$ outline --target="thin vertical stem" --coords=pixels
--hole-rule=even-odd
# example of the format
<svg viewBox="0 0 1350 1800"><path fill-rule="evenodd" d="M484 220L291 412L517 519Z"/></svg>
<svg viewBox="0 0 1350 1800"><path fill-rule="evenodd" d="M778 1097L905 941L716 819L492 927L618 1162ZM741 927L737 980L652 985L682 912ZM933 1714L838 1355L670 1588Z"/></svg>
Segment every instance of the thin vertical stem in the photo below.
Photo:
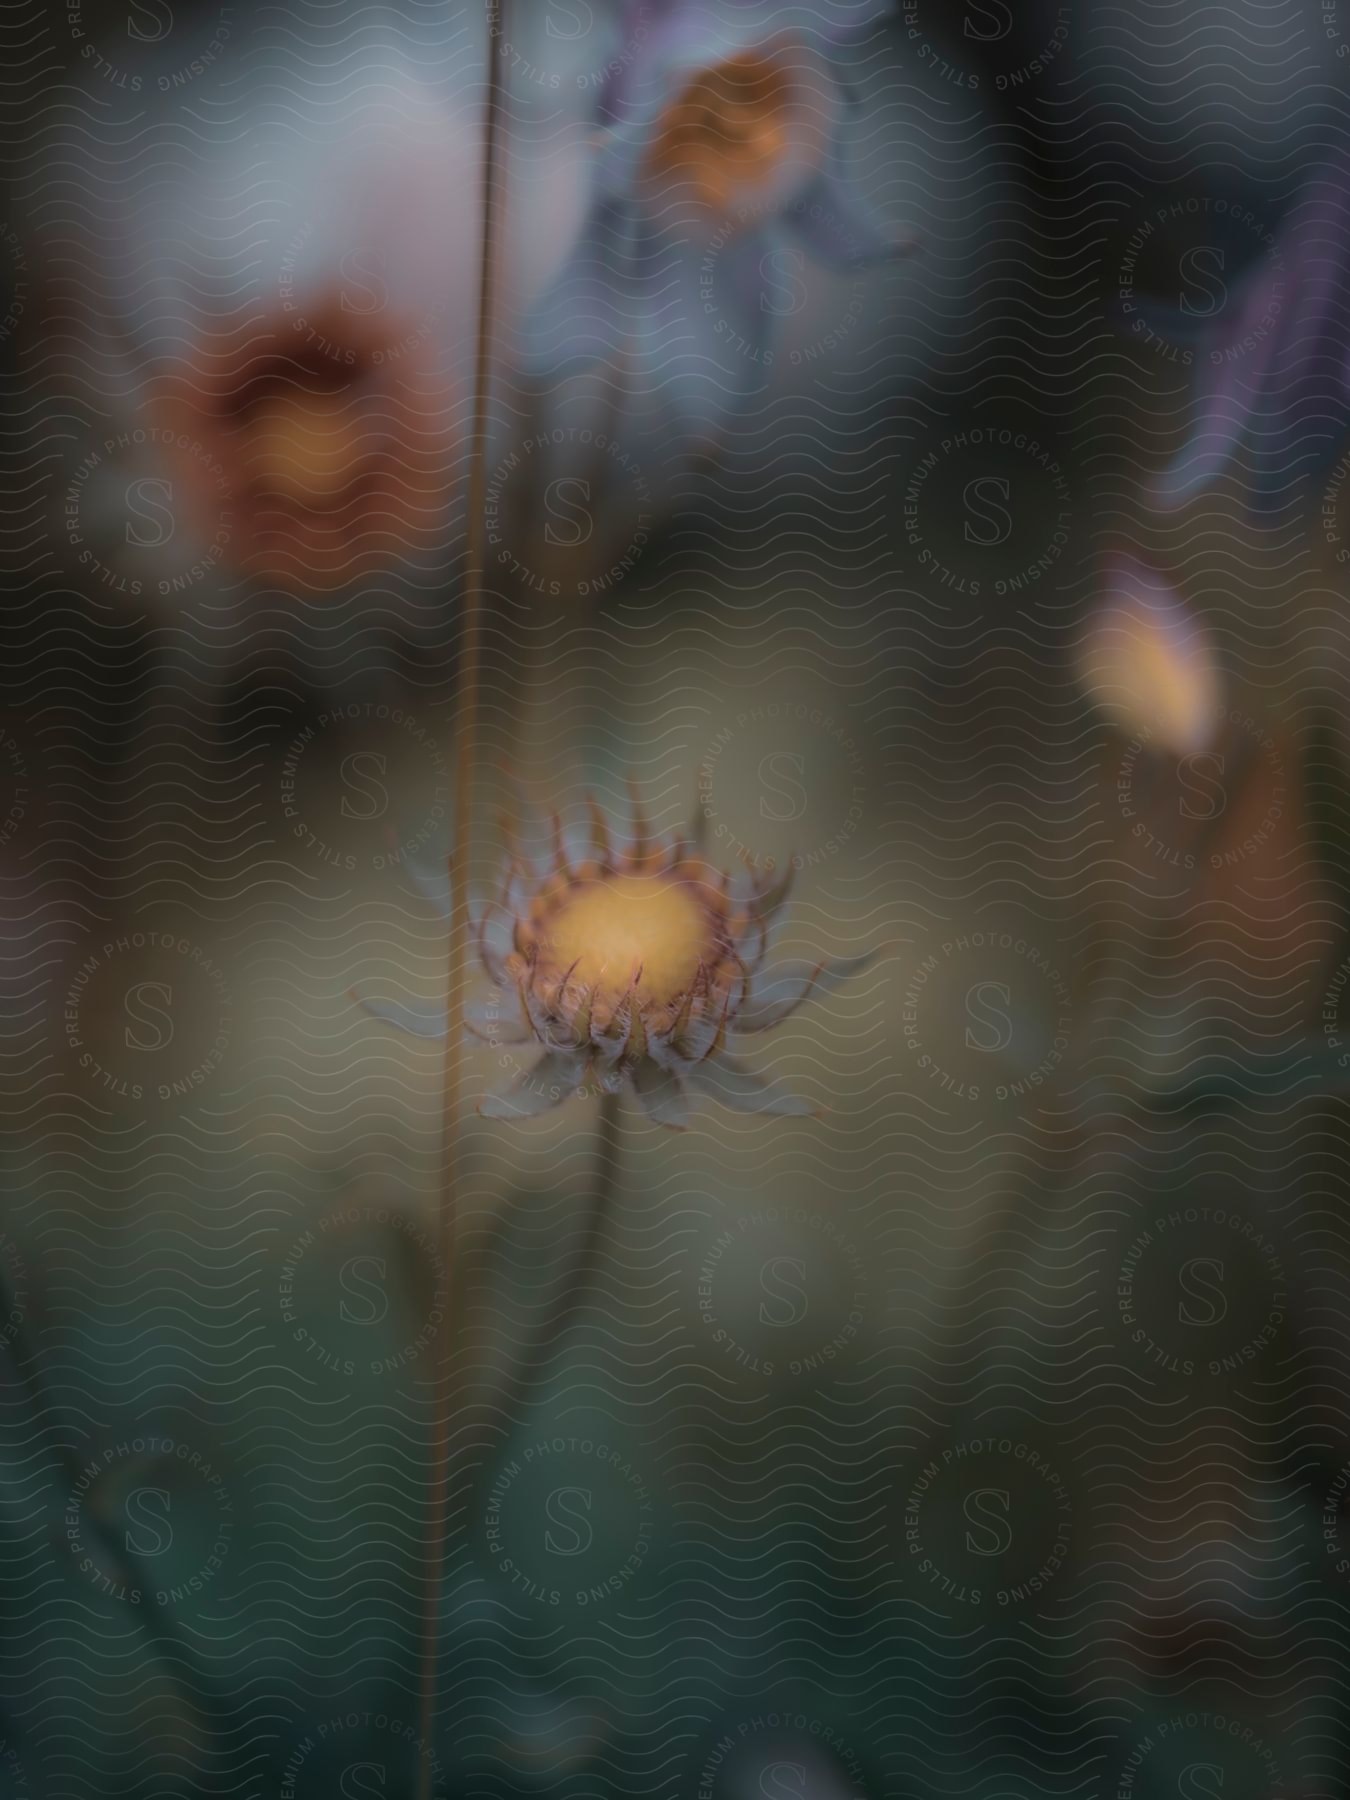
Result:
<svg viewBox="0 0 1350 1800"><path fill-rule="evenodd" d="M438 1225L442 1265L451 1279L457 1267L457 1204L462 1150L464 1023L470 968L469 868L484 615L485 503L499 242L505 175L499 167L504 98L505 59L500 54L507 0L485 0L488 35L482 182L482 232L473 419L468 490L465 555L453 721L455 760L447 1014L442 1105L443 1130ZM434 1735L439 1666L439 1623L448 1531L455 1352L459 1320L449 1317L440 1336L430 1471L430 1489L421 1660L419 1800L431 1800L436 1766Z"/></svg>
<svg viewBox="0 0 1350 1800"><path fill-rule="evenodd" d="M592 1290L588 1282L610 1221L616 1189L620 1146L620 1096L615 1092L601 1096L597 1129L596 1156L588 1214L581 1243L569 1271L558 1286L554 1302L523 1355L517 1360L514 1375L500 1406L509 1426L545 1377L552 1351L563 1341L583 1310Z"/></svg>

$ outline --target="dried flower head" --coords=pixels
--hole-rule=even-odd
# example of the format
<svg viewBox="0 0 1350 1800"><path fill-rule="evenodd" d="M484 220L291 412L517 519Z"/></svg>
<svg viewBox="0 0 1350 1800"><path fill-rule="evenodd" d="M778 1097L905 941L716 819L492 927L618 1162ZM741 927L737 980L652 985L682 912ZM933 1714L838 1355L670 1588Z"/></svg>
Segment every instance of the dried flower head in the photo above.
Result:
<svg viewBox="0 0 1350 1800"><path fill-rule="evenodd" d="M696 70L681 83L656 118L641 163L641 178L658 197L684 188L697 203L721 213L737 206L762 211L791 199L823 165L838 122L840 98L821 57L807 44L781 38L741 51L712 66Z"/></svg>
<svg viewBox="0 0 1350 1800"><path fill-rule="evenodd" d="M616 845L602 810L592 802L586 831L570 843L557 820L543 857L529 856L514 832L499 892L478 919L478 948L493 990L469 1012L468 1029L478 1040L495 1045L537 1043L543 1053L505 1092L486 1096L479 1110L488 1117L521 1118L545 1112L591 1083L606 1093L630 1087L651 1119L678 1130L687 1124L689 1098L706 1095L742 1112L806 1115L814 1106L751 1069L730 1052L732 1042L776 1026L807 999L866 967L871 957L768 965L769 930L786 897L792 873L728 873L710 863L692 838L651 834L636 807L629 840ZM409 1029L425 1031L428 1023L402 1007L366 1002L369 1010Z"/></svg>
<svg viewBox="0 0 1350 1800"><path fill-rule="evenodd" d="M534 368L553 377L586 365L612 366L619 346L629 343L642 366L661 366L663 387L671 388L666 339L674 324L693 334L700 357L717 351L719 334L709 324L707 259L716 260L718 309L747 347L762 352L782 314L769 304L770 252L782 250L823 271L854 271L912 251L913 240L879 214L869 193L875 181L861 165L851 142L851 122L861 110L847 79L847 50L888 12L888 0L822 5L813 17L755 0L641 0L627 14L627 28L598 108L602 119L591 215L569 262L532 319L526 355Z"/></svg>

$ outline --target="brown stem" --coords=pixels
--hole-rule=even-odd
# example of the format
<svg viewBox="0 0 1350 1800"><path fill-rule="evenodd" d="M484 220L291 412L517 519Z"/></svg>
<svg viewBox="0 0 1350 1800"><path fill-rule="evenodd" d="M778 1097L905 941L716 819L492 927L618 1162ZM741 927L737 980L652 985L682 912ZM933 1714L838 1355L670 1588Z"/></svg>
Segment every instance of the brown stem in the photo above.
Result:
<svg viewBox="0 0 1350 1800"><path fill-rule="evenodd" d="M497 256L505 176L498 166L504 103L504 60L497 48L503 37L507 0L486 0L488 39L482 187L482 233L473 419L466 526L466 547L453 727L455 762L446 1048L444 1061L442 1162L438 1220L442 1265L452 1279L457 1264L456 1200L459 1182L463 1112L464 1021L471 951L468 884L484 606L486 468L497 283ZM434 1734L439 1665L439 1618L450 1501L450 1447L458 1318L449 1317L440 1336L430 1467L430 1489L423 1603L418 1800L432 1800L435 1771Z"/></svg>

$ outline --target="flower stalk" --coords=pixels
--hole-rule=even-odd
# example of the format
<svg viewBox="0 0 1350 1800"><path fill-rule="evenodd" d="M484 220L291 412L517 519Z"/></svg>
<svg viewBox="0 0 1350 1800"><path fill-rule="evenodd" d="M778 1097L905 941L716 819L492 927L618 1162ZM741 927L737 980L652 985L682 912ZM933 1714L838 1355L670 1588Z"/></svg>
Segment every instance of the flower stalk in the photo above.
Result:
<svg viewBox="0 0 1350 1800"><path fill-rule="evenodd" d="M523 1355L517 1361L514 1378L501 1406L508 1426L516 1422L525 1405L543 1383L552 1354L563 1342L583 1311L593 1287L596 1260L611 1219L616 1192L621 1138L621 1094L617 1091L601 1094L597 1124L596 1151L585 1229L575 1259L558 1284L553 1302Z"/></svg>
<svg viewBox="0 0 1350 1800"><path fill-rule="evenodd" d="M480 275L464 573L453 706L454 785L447 1019L443 1071L442 1111L443 1129L437 1229L443 1266L451 1275L457 1267L457 1207L464 1114L464 1024L472 965L472 927L467 900L482 652L486 555L485 508L498 253L504 197L499 151L504 109L505 62L497 47L503 40L507 0L486 0L487 60L482 186ZM439 1626L450 1499L450 1460L457 1320L449 1317L440 1338L430 1462L430 1497L423 1602L418 1800L432 1800L435 1766L434 1735L439 1666Z"/></svg>

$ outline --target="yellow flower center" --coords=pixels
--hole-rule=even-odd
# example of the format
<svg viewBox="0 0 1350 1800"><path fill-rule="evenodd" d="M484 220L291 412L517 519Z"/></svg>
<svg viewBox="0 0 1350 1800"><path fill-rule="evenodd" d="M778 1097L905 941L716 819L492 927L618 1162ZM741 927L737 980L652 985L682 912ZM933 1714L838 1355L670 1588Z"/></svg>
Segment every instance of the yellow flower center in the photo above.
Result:
<svg viewBox="0 0 1350 1800"><path fill-rule="evenodd" d="M673 1004L689 989L701 960L710 966L718 962L718 944L710 914L695 885L665 875L615 873L573 887L546 923L538 944L541 971L559 980L572 968L571 987L590 993L611 1006L627 991L640 967L639 997L648 1003Z"/></svg>
<svg viewBox="0 0 1350 1800"><path fill-rule="evenodd" d="M725 207L738 189L769 179L786 150L789 84L781 71L748 54L731 60L691 80L665 111L648 157L648 172L664 178L677 177L690 181L700 202L715 208Z"/></svg>

